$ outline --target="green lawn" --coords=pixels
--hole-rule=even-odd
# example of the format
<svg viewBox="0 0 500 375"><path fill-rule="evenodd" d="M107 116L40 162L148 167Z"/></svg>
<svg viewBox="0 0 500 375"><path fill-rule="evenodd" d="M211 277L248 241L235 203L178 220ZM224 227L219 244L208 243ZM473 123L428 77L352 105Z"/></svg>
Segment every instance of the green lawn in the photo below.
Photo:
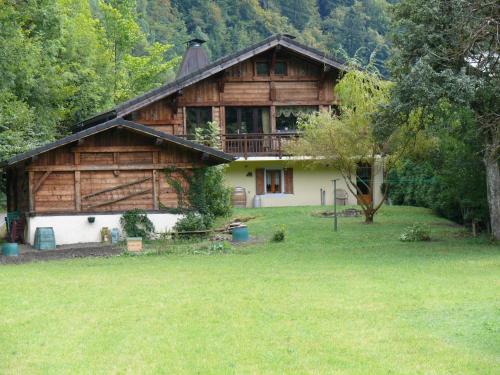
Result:
<svg viewBox="0 0 500 375"><path fill-rule="evenodd" d="M465 238L459 229L423 209L385 207L371 226L363 225L360 218L341 219L338 234L332 231L332 220L309 215L318 208L263 209L239 211L240 215L259 215L249 223L250 232L264 238L270 238L274 223L287 223L290 235L285 243L262 242L224 255L183 255L178 253L150 256L83 259L0 267L0 373L30 374L111 373L228 374L500 374L500 248L483 239ZM426 243L403 243L398 240L402 228L415 222L431 223L433 241Z"/></svg>

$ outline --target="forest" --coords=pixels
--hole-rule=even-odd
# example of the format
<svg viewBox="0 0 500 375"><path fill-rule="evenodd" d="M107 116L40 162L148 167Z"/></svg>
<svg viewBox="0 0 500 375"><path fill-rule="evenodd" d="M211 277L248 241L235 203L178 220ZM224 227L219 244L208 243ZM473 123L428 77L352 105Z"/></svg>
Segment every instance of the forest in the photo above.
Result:
<svg viewBox="0 0 500 375"><path fill-rule="evenodd" d="M375 67L387 79L395 83L391 103L376 114L377 132L413 120L425 128L434 145L427 153L413 156L401 161L398 169L388 177L392 203L425 206L461 223L477 222L486 229L489 225L488 192L498 201L498 189L491 186L498 177L498 116L492 108L498 108L498 65L481 48L489 43L492 30L498 30L498 9L488 1L358 0L35 0L28 1L0 0L0 160L70 133L78 123L90 116L173 79L187 41L194 37L205 39L208 55L212 60L236 51L275 33L288 33L296 36L298 41L325 51L341 59L355 59L360 64ZM487 56L477 63L492 71L486 74L468 71L468 57ZM448 89L446 93L436 89L439 85ZM487 48L498 48L498 40ZM472 41L468 39L471 34L478 37ZM487 124L479 123L487 117Z"/></svg>

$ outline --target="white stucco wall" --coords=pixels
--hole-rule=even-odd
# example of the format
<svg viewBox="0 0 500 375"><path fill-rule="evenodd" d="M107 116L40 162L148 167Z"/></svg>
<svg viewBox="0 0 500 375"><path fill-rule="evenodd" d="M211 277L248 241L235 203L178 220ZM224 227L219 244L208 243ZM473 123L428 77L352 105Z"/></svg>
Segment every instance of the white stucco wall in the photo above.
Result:
<svg viewBox="0 0 500 375"><path fill-rule="evenodd" d="M245 188L247 196L247 207L252 207L256 188L255 168L293 168L294 194L269 194L261 195L261 203L262 207L296 206L301 205L320 205L321 201L320 194L320 189L326 190L326 205L333 205L333 187L332 180L337 179L337 189L344 189L348 194L348 204L353 205L357 204L357 199L348 189L344 180L339 173L331 168L326 168L311 169L305 168L302 164L288 160L250 160L239 160L231 163L226 170L226 182L229 186ZM375 183L375 202L379 202L382 197L380 190L383 179L381 168L376 168Z"/></svg>
<svg viewBox="0 0 500 375"><path fill-rule="evenodd" d="M60 245L91 242L101 242L100 232L103 227L107 227L111 230L113 228L118 228L122 232L120 224L120 220L121 214L96 214L82 215L41 215L28 218L27 227L27 237L30 244L33 245L34 241L35 231L37 227L53 227L56 241L56 245ZM171 230L181 215L170 214L166 213L148 213L147 216L152 222L155 228L155 232L163 232ZM91 216L96 218L94 223L89 223L87 218Z"/></svg>

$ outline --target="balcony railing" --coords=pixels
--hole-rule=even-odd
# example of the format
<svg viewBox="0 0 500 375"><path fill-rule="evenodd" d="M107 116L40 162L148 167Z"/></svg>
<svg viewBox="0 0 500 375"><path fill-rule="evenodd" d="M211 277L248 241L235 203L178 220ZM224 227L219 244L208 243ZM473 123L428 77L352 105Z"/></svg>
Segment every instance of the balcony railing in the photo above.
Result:
<svg viewBox="0 0 500 375"><path fill-rule="evenodd" d="M298 133L252 133L248 134L228 134L222 135L223 150L228 153L246 158L250 156L276 156L280 158L286 154L286 146L291 142L298 137Z"/></svg>
<svg viewBox="0 0 500 375"><path fill-rule="evenodd" d="M222 150L227 153L246 158L254 156L273 156L281 158L282 156L286 156L286 146L300 135L296 133L249 133L245 134L225 134L221 135ZM193 140L193 136L183 136L188 139Z"/></svg>

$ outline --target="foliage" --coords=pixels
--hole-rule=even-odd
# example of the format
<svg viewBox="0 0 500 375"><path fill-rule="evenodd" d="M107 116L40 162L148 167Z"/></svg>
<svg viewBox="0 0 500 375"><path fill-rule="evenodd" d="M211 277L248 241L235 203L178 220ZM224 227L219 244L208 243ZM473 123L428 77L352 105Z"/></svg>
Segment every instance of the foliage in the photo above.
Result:
<svg viewBox="0 0 500 375"><path fill-rule="evenodd" d="M378 133L391 132L394 128L406 126L411 119L418 119L414 122L420 129L439 130L452 130L456 123L469 124L472 116L474 132L473 143L479 142L481 146L475 156L477 162L468 164L475 167L482 160L484 164L486 184L478 183L477 189L484 188L481 195L488 198L491 226L495 237L500 240L500 173L498 161L500 154L500 131L498 109L500 105L500 62L498 52L500 45L498 37L498 7L496 2L452 0L406 0L394 7L393 22L393 36L395 52L391 60L391 70L396 83L393 90L391 100L378 120ZM445 123L450 111L442 111L443 105L459 115L454 122ZM464 140L462 134L456 134L456 143L461 144ZM476 174L475 170L469 170L470 174Z"/></svg>
<svg viewBox="0 0 500 375"><path fill-rule="evenodd" d="M147 214L144 210L136 209L125 212L120 219L120 223L124 232L125 232L128 237L141 237L144 239L149 239L154 231L154 227Z"/></svg>
<svg viewBox="0 0 500 375"><path fill-rule="evenodd" d="M195 129L194 138L195 142L220 150L221 148L221 142L220 127L218 123L214 121L210 121L203 127L198 127Z"/></svg>
<svg viewBox="0 0 500 375"><path fill-rule="evenodd" d="M172 46L168 44L148 43L143 32L138 24L135 0L119 1L91 1L69 0L43 1L3 1L0 7L0 106L0 159L4 159L14 154L53 140L70 132L77 123L100 111L109 108L114 104L162 84L173 75L172 71L179 62L179 58L170 54L169 59L165 58Z"/></svg>
<svg viewBox="0 0 500 375"><path fill-rule="evenodd" d="M295 156L309 155L314 160L307 160L307 166L326 165L340 172L345 181L348 188L354 196L362 193L357 181L357 170L360 165L369 166L371 170L371 181L366 183L367 190L372 199L368 201L360 201L367 223L371 223L375 214L384 201L375 204L373 199L376 189L374 177L379 173L390 171L405 152L406 138L411 129L393 131L383 139L377 139L373 131L373 116L381 106L389 100L389 93L390 83L382 79L376 71L364 71L353 68L347 73L343 77L336 86L336 93L340 100L339 113L331 112L321 112L303 117L300 122L300 128L303 134L288 150Z"/></svg>
<svg viewBox="0 0 500 375"><path fill-rule="evenodd" d="M277 242L281 242L285 240L287 235L287 229L285 225L283 224L279 225L276 225L275 228L274 233L273 231L272 241Z"/></svg>
<svg viewBox="0 0 500 375"><path fill-rule="evenodd" d="M229 216L231 212L231 188L224 185L224 166L212 166L208 167L194 168L191 173L185 171L174 167L165 169L165 175L169 184L176 192L178 199L178 204L179 208L184 210L188 208L187 199L189 202L189 210L195 212L201 216L202 220L198 225L207 228L211 227L215 218ZM195 141L215 148L220 147L220 128L216 122L209 122L205 128L201 129L196 129L195 137ZM190 223L193 218L189 218L186 222Z"/></svg>
<svg viewBox="0 0 500 375"><path fill-rule="evenodd" d="M427 225L419 224L413 224L413 225L405 228L399 237L400 241L405 242L430 241L430 230Z"/></svg>
<svg viewBox="0 0 500 375"><path fill-rule="evenodd" d="M212 223L211 219L204 215L202 215L196 212L187 212L184 217L178 220L173 229L177 232L186 232L204 230L209 228Z"/></svg>

